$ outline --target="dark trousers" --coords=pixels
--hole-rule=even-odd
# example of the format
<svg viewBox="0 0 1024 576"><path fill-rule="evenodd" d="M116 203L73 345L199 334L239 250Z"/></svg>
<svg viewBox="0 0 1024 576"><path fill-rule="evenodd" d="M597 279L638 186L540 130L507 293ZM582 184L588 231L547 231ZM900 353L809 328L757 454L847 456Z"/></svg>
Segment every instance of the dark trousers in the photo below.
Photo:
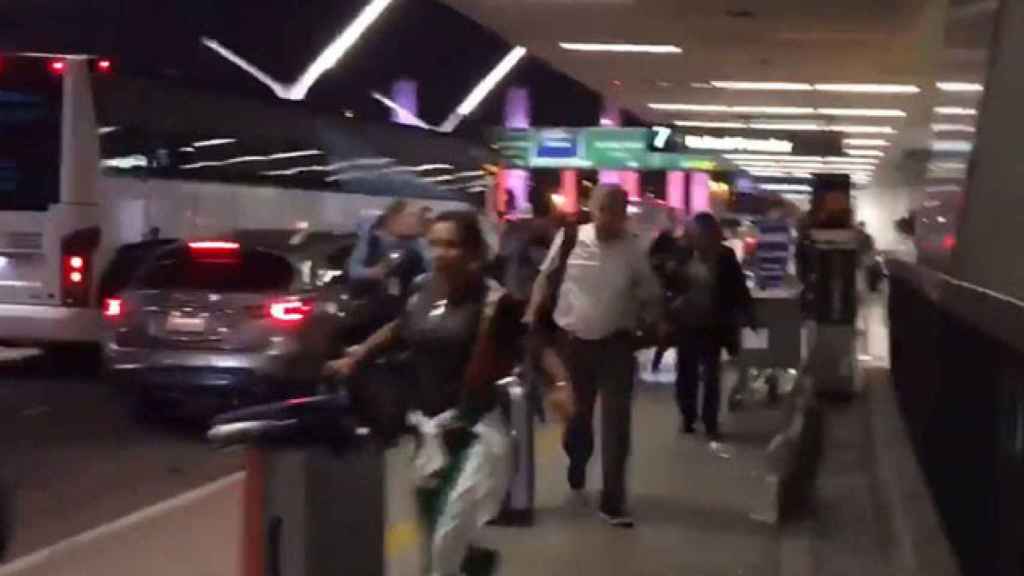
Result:
<svg viewBox="0 0 1024 576"><path fill-rule="evenodd" d="M720 402L720 380L721 346L716 338L697 333L682 337L677 343L677 367L676 400L685 424L692 425L697 417L697 397L701 381L704 385L702 406L700 412L707 434L718 434L718 417Z"/></svg>
<svg viewBox="0 0 1024 576"><path fill-rule="evenodd" d="M632 398L635 370L635 359L629 334L622 333L600 340L590 341L566 336L563 343L576 401L576 412L566 427L562 445L573 466L586 466L594 451L593 417L597 395L601 393L602 451L603 483L602 490L602 506L620 510L625 506L626 466L630 450Z"/></svg>

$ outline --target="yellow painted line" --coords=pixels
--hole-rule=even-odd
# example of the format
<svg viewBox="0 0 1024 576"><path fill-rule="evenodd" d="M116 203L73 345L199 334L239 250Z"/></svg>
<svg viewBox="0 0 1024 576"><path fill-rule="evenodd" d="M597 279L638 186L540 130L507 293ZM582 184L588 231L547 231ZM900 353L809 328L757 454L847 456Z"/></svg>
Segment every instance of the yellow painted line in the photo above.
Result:
<svg viewBox="0 0 1024 576"><path fill-rule="evenodd" d="M392 557L401 555L418 545L421 539L421 535L418 525L412 521L402 521L388 527L385 536L385 553L387 557Z"/></svg>
<svg viewBox="0 0 1024 576"><path fill-rule="evenodd" d="M538 461L542 460L546 460L555 456L561 449L561 437L563 425L559 422L542 426L536 429L535 434L536 457Z"/></svg>

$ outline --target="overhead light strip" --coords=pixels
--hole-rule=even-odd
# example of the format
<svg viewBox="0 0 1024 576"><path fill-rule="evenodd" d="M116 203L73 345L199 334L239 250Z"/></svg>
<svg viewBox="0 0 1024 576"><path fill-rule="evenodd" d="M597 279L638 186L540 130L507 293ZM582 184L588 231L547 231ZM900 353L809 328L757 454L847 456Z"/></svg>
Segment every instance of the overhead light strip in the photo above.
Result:
<svg viewBox="0 0 1024 576"><path fill-rule="evenodd" d="M858 125L826 125L817 123L783 122L778 123L760 122L721 122L689 121L677 120L672 124L683 127L730 129L768 130L773 131L819 131L840 132L854 134L898 134L892 126ZM863 144L866 145L889 145L887 141L881 140L870 140L874 142L885 142L885 144Z"/></svg>
<svg viewBox="0 0 1024 576"><path fill-rule="evenodd" d="M889 141L882 139L870 139L853 138L849 139L844 139L843 144L847 146L870 147L874 146L877 147L887 147L891 145Z"/></svg>
<svg viewBox="0 0 1024 576"><path fill-rule="evenodd" d="M742 114L787 115L813 115L853 117L880 117L891 118L908 116L905 111L897 109L873 108L823 108L780 106L736 106L678 103L649 103L649 107L656 110L705 113Z"/></svg>
<svg viewBox="0 0 1024 576"><path fill-rule="evenodd" d="M921 91L919 87L914 85L900 84L843 83L822 83L818 84L791 82L732 81L710 81L709 85L716 88L743 91L813 91L881 94L914 94Z"/></svg>
<svg viewBox="0 0 1024 576"><path fill-rule="evenodd" d="M201 43L245 71L272 90L280 98L290 100L304 100L312 86L329 70L335 66L367 30L393 2L393 0L371 0L349 25L331 41L307 67L295 82L289 84L279 82L272 78L268 74L215 40L210 38L202 38Z"/></svg>
<svg viewBox="0 0 1024 576"><path fill-rule="evenodd" d="M931 125L932 131L937 133L946 132L955 132L972 133L976 132L976 128L972 125L962 124L936 123Z"/></svg>
<svg viewBox="0 0 1024 576"><path fill-rule="evenodd" d="M945 82L937 82L936 87L940 90L946 92L980 92L984 91L984 85L979 83L969 82L963 82L947 81Z"/></svg>
<svg viewBox="0 0 1024 576"><path fill-rule="evenodd" d="M933 108L934 113L938 115L969 116L977 116L977 110L973 108L952 106L938 106Z"/></svg>
<svg viewBox="0 0 1024 576"><path fill-rule="evenodd" d="M526 47L516 46L509 51L506 55L475 87L439 128L443 132L452 132L464 118L473 112L482 101L494 88L515 66L527 53Z"/></svg>
<svg viewBox="0 0 1024 576"><path fill-rule="evenodd" d="M613 43L575 42L563 42L558 45L563 49L571 51L596 52L625 53L672 54L678 54L684 52L679 46L668 44L647 44Z"/></svg>

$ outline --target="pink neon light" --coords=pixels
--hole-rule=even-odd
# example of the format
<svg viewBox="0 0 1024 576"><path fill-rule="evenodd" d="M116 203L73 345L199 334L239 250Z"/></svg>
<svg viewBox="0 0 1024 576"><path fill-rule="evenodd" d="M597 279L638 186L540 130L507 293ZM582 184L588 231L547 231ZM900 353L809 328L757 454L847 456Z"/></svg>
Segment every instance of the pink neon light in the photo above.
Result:
<svg viewBox="0 0 1024 576"><path fill-rule="evenodd" d="M561 183L560 192L564 199L562 206L562 210L567 213L573 214L579 211L579 205L577 179L577 170L562 170L560 174L561 178Z"/></svg>
<svg viewBox="0 0 1024 576"><path fill-rule="evenodd" d="M709 182L711 177L706 173L702 172L692 172L690 176L690 214L696 214L702 212L707 212L711 210L711 202Z"/></svg>
<svg viewBox="0 0 1024 576"><path fill-rule="evenodd" d="M686 176L684 171L670 171L666 173L666 197L668 205L673 208L680 210L685 210L685 184Z"/></svg>
<svg viewBox="0 0 1024 576"><path fill-rule="evenodd" d="M620 184L626 191L629 198L635 200L639 200L641 197L641 182L640 173L635 171L620 171Z"/></svg>

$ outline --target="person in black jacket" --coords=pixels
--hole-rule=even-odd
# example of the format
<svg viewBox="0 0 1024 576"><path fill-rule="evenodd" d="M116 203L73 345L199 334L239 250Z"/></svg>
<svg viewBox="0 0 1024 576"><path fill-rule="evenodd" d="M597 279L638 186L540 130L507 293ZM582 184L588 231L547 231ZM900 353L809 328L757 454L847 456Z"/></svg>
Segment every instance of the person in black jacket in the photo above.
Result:
<svg viewBox="0 0 1024 576"><path fill-rule="evenodd" d="M722 243L723 235L718 220L711 213L702 213L695 216L688 231L686 241L677 249L675 272L669 281L672 294L669 311L674 330L678 369L676 391L685 433L693 433L697 412L697 392L703 375L704 392L701 416L707 434L713 440L720 439L718 416L720 401L720 359L723 348L735 357L740 348L740 326L744 323L753 324L753 301L734 251Z"/></svg>

